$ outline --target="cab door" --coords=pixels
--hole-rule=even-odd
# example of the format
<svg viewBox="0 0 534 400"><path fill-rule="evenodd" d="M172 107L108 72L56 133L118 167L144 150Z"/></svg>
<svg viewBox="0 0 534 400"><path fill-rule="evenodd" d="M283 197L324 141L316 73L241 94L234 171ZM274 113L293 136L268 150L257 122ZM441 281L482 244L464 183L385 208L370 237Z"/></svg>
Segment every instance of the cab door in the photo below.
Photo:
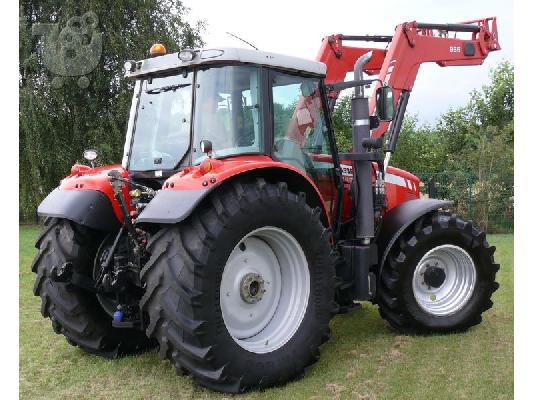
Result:
<svg viewBox="0 0 534 400"><path fill-rule="evenodd" d="M277 71L270 71L270 81L273 136L272 155L275 160L287 163L303 171L314 181L321 193L330 214L332 214L336 195L335 165L332 153L333 146L326 121L326 112L320 88L320 78L294 75Z"/></svg>

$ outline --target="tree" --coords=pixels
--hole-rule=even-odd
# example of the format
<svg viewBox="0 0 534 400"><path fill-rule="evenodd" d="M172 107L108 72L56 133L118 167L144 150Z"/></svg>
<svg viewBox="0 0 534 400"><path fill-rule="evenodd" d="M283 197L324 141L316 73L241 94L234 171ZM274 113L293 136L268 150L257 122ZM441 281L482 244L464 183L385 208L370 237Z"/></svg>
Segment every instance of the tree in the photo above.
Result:
<svg viewBox="0 0 534 400"><path fill-rule="evenodd" d="M469 102L466 106L445 113L439 120L435 129L440 132L445 139L448 151L448 157L455 167L472 169L471 157L464 156L481 149L481 143L485 143L499 137L508 145L513 145L514 91L514 79L513 66L505 60L496 69L492 70L489 85L485 85L481 90L474 90L471 94Z"/></svg>
<svg viewBox="0 0 534 400"><path fill-rule="evenodd" d="M349 151L352 145L352 135L351 112L351 96L347 95L338 98L332 117L332 121L337 147L340 152L345 152Z"/></svg>
<svg viewBox="0 0 534 400"><path fill-rule="evenodd" d="M446 182L442 182L443 188L440 194L452 200L462 209L469 208L473 218L484 230L497 231L510 228L513 215L513 167L514 69L511 63L504 61L491 72L490 83L472 92L469 101L465 106L450 110L440 117L430 136L423 135L417 132L417 137L411 137L405 123L399 144L400 150L409 142L415 143L416 148L422 148L429 137L433 148L440 148L434 163L428 162L429 169L410 169L415 172L431 172L446 171ZM413 167L412 163L408 158L398 163L402 168ZM416 158L423 156L428 153L422 152ZM503 220L507 226L500 226ZM393 160L398 160L397 153Z"/></svg>
<svg viewBox="0 0 534 400"><path fill-rule="evenodd" d="M391 165L416 173L421 172L434 173L442 171L446 163L445 154L446 150L444 142L441 136L428 124L419 125L417 115L406 115L397 144L396 150L391 159Z"/></svg>
<svg viewBox="0 0 534 400"><path fill-rule="evenodd" d="M37 205L80 158L84 149L93 147L99 150L101 163L120 162L133 84L123 78L122 66L125 60L146 58L150 46L157 41L162 41L171 53L185 47L197 47L202 45L200 34L203 29L203 22L191 24L185 20L188 11L179 0L90 0L82 2L71 0L56 1L48 0L20 0L19 53L19 147L20 163L19 168L20 220L28 220L34 218ZM54 87L56 75L47 69L46 58L47 37L33 34L41 23L56 24L63 28L71 17L81 16L91 10L98 19L97 31L102 33L102 53L95 69L86 75L89 83L86 89L80 87L76 77L62 77L63 85L58 88Z"/></svg>
<svg viewBox="0 0 534 400"><path fill-rule="evenodd" d="M513 123L514 113L514 69L511 63L503 61L491 73L489 85L485 85L481 90L474 90L467 105L461 109L445 114L437 124L437 130L447 138L448 156L449 162L455 169L464 171L474 177L473 201L475 205L474 217L484 229L499 230L500 226L492 226L491 220L500 220L504 214L511 220L513 211L513 145L514 127Z"/></svg>

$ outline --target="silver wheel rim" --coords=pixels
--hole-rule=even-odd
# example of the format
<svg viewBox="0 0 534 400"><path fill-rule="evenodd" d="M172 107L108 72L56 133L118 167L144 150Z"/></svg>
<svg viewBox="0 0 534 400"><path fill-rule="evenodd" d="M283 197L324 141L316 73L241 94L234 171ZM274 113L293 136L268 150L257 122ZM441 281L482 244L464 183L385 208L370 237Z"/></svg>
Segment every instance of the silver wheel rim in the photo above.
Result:
<svg viewBox="0 0 534 400"><path fill-rule="evenodd" d="M281 347L289 341L297 331L304 317L307 308L310 289L310 278L306 256L296 239L286 231L275 227L267 226L255 230L244 237L232 251L225 266L222 276L220 288L220 305L224 322L228 331L236 343L248 351L259 354L271 352Z"/></svg>
<svg viewBox="0 0 534 400"><path fill-rule="evenodd" d="M437 316L445 316L453 314L460 310L470 299L474 291L476 280L476 268L470 255L463 249L454 245L442 245L432 249L425 254L415 269L412 281L412 286L415 299L420 307L427 313Z"/></svg>

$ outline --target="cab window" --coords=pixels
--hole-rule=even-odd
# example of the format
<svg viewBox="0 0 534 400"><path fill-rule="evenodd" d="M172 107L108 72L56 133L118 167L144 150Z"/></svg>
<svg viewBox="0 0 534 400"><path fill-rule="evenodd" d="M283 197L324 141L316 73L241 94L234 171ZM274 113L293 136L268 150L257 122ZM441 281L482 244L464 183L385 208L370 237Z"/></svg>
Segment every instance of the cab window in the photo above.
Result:
<svg viewBox="0 0 534 400"><path fill-rule="evenodd" d="M193 164L198 164L207 156L200 152L199 143L203 140L210 140L213 145L213 157L221 157L249 153L259 153L263 151L263 144L261 116L260 69L256 67L240 66L223 66L197 71L194 127Z"/></svg>

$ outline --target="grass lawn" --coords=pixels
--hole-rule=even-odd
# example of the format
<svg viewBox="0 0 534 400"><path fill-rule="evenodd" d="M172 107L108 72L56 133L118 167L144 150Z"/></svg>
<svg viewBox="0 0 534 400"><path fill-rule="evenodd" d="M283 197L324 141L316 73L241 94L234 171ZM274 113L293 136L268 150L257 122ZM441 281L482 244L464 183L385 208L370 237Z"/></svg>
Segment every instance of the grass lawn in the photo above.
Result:
<svg viewBox="0 0 534 400"><path fill-rule="evenodd" d="M502 265L498 277L501 287L493 297L495 306L484 314L483 322L466 333L446 336L415 337L401 336L392 331L380 317L376 306L364 304L363 309L347 315L336 316L331 323L332 337L322 348L320 361L308 369L305 378L278 388L234 396L239 399L354 399L358 400L387 399L513 399L513 235L492 235L487 240L497 247L496 260ZM62 336L53 333L49 319L44 319L40 313L40 299L32 295L34 275L29 268L36 251L33 245L40 229L36 227L20 227L20 300L19 352L20 356L20 398L41 399L219 399L235 397L213 392L193 385L189 377L177 377L169 363L160 361L155 350L145 354L116 360L107 360L87 354L68 344Z"/></svg>

